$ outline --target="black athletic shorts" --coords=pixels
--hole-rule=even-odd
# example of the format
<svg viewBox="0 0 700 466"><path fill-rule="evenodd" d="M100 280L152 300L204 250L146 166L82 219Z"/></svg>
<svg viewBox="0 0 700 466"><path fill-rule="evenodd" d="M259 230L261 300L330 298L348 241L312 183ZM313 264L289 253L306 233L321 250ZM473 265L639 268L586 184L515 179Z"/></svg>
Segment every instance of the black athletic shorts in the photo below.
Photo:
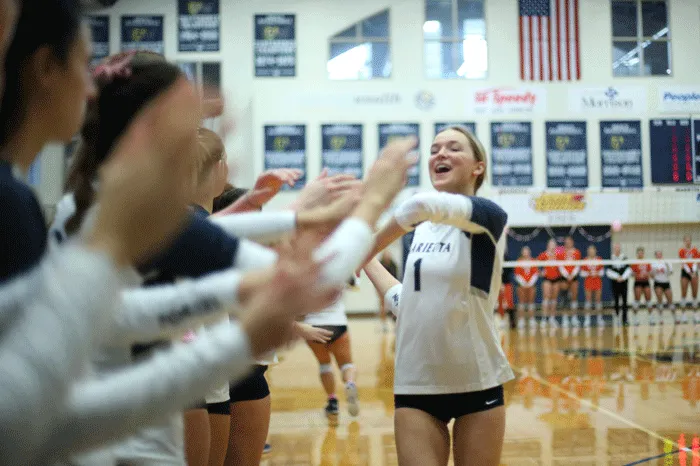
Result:
<svg viewBox="0 0 700 466"><path fill-rule="evenodd" d="M685 278L688 280L692 280L693 278L693 276L686 271L685 268L682 268L681 273L681 278Z"/></svg>
<svg viewBox="0 0 700 466"><path fill-rule="evenodd" d="M223 401L225 402L211 403L206 404L206 408L209 414L226 415L230 415L230 401Z"/></svg>
<svg viewBox="0 0 700 466"><path fill-rule="evenodd" d="M268 383L264 375L267 370L268 366L255 365L253 371L247 378L235 385L231 383L230 390L230 403L234 403L240 401L250 401L263 399L270 394Z"/></svg>
<svg viewBox="0 0 700 466"><path fill-rule="evenodd" d="M451 394L423 395L394 395L395 409L404 408L411 408L423 411L445 423L462 416L492 409L504 405L504 395L503 386L499 386L482 391Z"/></svg>
<svg viewBox="0 0 700 466"><path fill-rule="evenodd" d="M667 283L661 282L655 282L654 287L656 288L660 288L663 290L668 290L670 287L670 283L666 282Z"/></svg>
<svg viewBox="0 0 700 466"><path fill-rule="evenodd" d="M331 338L325 345L329 345L333 343L343 336L347 331L347 326L343 325L344 326L332 325L319 325L315 327L323 329L332 332Z"/></svg>
<svg viewBox="0 0 700 466"><path fill-rule="evenodd" d="M650 282L647 280L638 280L634 282L634 288L642 288L647 289L645 288L650 288Z"/></svg>

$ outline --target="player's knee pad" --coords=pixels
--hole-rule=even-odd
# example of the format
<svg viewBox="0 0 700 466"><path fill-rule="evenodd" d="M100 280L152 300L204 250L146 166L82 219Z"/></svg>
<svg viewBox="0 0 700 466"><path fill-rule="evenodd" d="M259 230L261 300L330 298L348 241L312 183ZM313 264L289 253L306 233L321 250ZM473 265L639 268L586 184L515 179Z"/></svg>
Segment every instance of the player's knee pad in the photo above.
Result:
<svg viewBox="0 0 700 466"><path fill-rule="evenodd" d="M332 373L332 364L328 363L329 364L320 364L319 368L320 374L323 374Z"/></svg>
<svg viewBox="0 0 700 466"><path fill-rule="evenodd" d="M346 363L340 367L341 372L344 372L350 369L354 368L354 364L352 363Z"/></svg>

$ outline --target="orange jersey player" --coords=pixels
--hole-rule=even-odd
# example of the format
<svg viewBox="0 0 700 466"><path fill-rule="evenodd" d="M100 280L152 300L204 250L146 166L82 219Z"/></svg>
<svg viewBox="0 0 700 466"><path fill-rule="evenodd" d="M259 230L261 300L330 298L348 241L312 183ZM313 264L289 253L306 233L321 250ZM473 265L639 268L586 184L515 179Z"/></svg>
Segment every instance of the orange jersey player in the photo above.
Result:
<svg viewBox="0 0 700 466"><path fill-rule="evenodd" d="M542 329L549 323L549 327L556 327L557 323L554 314L556 307L557 299L559 292L559 283L561 276L558 265L548 265L543 267L542 300L542 304L543 318L540 322ZM551 261L562 260L563 256L557 252L557 244L554 239L550 239L547 244L547 249L538 256L538 260L545 261Z"/></svg>
<svg viewBox="0 0 700 466"><path fill-rule="evenodd" d="M598 327L604 326L604 321L602 315L602 277L605 273L603 265L593 264L582 266L580 275L585 278L584 285L585 298L584 309L585 314L583 326L588 328L591 324L590 313L595 303L597 318L596 323ZM597 248L591 244L587 250L586 260L591 261L593 260L598 261L602 260L597 254Z"/></svg>
<svg viewBox="0 0 700 466"><path fill-rule="evenodd" d="M561 275L560 282L560 290L567 291L570 299L570 322L573 327L578 327L580 322L576 313L578 306L578 276L580 272L580 267L577 263L573 265L569 264L558 267ZM575 247L573 238L569 236L565 238L565 243L562 255L562 260L569 261L579 261L581 258L581 252ZM562 327L568 327L569 323L569 317L565 313L562 317Z"/></svg>
<svg viewBox="0 0 700 466"><path fill-rule="evenodd" d="M681 278L681 304L687 308L692 309L694 300L696 305L700 304L697 300L698 298L698 262L689 262L682 265ZM679 258L684 259L700 259L700 253L697 248L692 246L692 239L689 235L685 235L683 239L684 243L684 247L679 250ZM700 324L700 310L695 314L696 322ZM691 299L686 299L688 291L689 285L691 289Z"/></svg>

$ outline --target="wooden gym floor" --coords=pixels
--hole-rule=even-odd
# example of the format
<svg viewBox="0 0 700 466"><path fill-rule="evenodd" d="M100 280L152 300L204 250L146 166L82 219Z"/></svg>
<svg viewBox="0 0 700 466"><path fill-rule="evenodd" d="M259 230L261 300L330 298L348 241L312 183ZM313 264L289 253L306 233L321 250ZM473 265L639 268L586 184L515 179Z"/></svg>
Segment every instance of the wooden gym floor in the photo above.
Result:
<svg viewBox="0 0 700 466"><path fill-rule="evenodd" d="M562 329L529 331L504 330L503 345L516 375L516 380L506 385L507 427L502 459L503 465L611 465L644 464L700 466L700 460L700 324L669 324L612 329L609 320L605 328L566 334ZM283 354L281 363L268 372L272 395L272 415L269 439L274 451L262 460L264 465L367 465L397 465L393 433L393 332L382 333L376 318L350 320L353 355L358 372L361 413L354 419L347 415L342 387L338 378L341 413L336 427L330 426L322 411L326 398L318 378L318 365L310 350L302 343Z"/></svg>

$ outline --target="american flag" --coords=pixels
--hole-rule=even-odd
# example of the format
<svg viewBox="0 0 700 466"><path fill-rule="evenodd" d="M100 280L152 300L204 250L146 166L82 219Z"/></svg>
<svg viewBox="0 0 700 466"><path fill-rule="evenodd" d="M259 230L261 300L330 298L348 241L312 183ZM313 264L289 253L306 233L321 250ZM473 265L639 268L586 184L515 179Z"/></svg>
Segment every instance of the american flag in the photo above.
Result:
<svg viewBox="0 0 700 466"><path fill-rule="evenodd" d="M520 59L521 79L528 81L563 81L580 80L580 54L578 4L578 0L519 0L520 32Z"/></svg>

